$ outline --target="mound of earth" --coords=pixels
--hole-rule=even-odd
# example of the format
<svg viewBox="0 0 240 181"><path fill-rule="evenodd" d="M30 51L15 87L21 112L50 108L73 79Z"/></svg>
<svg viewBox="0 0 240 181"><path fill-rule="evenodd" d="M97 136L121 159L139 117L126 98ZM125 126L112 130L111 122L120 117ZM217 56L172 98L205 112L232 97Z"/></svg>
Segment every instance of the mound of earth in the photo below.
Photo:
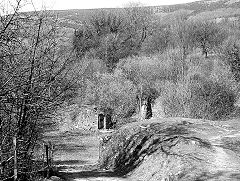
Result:
<svg viewBox="0 0 240 181"><path fill-rule="evenodd" d="M181 118L164 118L160 119L147 120L140 122L136 122L125 125L103 142L100 164L101 169L111 170L120 176L124 177L128 180L147 181L166 181L164 180L178 181L209 180L228 181L240 180L240 156L238 155L240 148L240 135L237 130L228 125L221 125L215 122L204 120L197 120Z"/></svg>

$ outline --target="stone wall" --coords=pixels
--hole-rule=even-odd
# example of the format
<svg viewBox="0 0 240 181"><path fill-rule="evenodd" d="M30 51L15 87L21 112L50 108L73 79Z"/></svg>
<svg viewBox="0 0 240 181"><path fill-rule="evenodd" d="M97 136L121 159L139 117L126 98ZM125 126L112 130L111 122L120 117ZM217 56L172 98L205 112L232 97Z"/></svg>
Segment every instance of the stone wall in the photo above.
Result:
<svg viewBox="0 0 240 181"><path fill-rule="evenodd" d="M93 109L90 107L79 107L76 105L70 105L72 106L67 106L56 112L56 116L54 118L58 131L62 132L73 131L96 131L98 126L97 123L98 118L97 114L94 109Z"/></svg>

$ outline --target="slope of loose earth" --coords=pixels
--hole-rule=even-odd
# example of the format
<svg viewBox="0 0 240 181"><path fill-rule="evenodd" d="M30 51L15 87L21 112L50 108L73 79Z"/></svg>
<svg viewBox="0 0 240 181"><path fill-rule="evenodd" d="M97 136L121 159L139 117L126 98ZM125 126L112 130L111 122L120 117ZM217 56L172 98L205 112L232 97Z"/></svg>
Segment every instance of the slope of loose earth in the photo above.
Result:
<svg viewBox="0 0 240 181"><path fill-rule="evenodd" d="M120 176L125 176L126 179L132 180L145 181L174 180L178 181L201 180L218 180L222 181L231 180L240 180L240 162L239 149L240 147L239 121L235 120L231 122L232 126L226 121L221 123L203 120L197 120L181 118L160 118L133 123L126 125L112 135L110 139L104 145L102 154L101 167L112 171Z"/></svg>

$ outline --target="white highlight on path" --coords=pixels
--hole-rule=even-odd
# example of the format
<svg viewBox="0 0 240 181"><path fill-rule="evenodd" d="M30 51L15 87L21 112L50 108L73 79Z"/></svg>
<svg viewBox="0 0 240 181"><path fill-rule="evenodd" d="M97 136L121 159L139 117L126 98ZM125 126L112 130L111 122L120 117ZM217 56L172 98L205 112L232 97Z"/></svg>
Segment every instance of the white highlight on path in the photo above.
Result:
<svg viewBox="0 0 240 181"><path fill-rule="evenodd" d="M229 155L225 152L227 151L231 152L230 150L226 150L223 148L218 146L214 146L215 151L216 151L214 164L217 166L215 167L219 169L217 170L228 171L239 171L240 169L239 159L236 155L236 159L230 159Z"/></svg>
<svg viewBox="0 0 240 181"><path fill-rule="evenodd" d="M78 179L74 179L74 181L126 181L126 179L113 178L105 177L100 177L98 178L90 178Z"/></svg>

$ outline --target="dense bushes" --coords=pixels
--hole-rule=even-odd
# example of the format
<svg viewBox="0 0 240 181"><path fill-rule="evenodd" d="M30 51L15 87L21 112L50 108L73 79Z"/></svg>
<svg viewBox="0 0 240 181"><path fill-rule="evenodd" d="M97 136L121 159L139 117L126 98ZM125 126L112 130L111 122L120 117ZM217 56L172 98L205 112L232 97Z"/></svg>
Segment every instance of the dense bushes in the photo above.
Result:
<svg viewBox="0 0 240 181"><path fill-rule="evenodd" d="M231 37L227 40L226 40L223 46L223 51L224 59L228 65L230 65L232 73L234 74L236 80L239 81L240 81L240 44L239 39L238 41L236 37Z"/></svg>
<svg viewBox="0 0 240 181"><path fill-rule="evenodd" d="M203 118L213 120L219 119L224 117L230 114L233 110L236 97L236 94L230 89L225 85L209 80L199 79L197 80L196 81L192 83L190 88L192 97L191 99L190 110L191 110L190 117L197 118Z"/></svg>
<svg viewBox="0 0 240 181"><path fill-rule="evenodd" d="M118 65L117 70L122 70L127 79L133 82L137 89L138 107L140 108L143 104L144 101L146 101L147 109L147 115L151 115L151 105L149 105L154 103L155 99L159 96L159 92L157 82L164 80L172 80L177 81L182 74L182 70L184 69L184 64L183 66L182 61L177 51L170 51L163 54L160 54L149 57L145 56L137 57L133 57L126 59L122 60ZM147 119L150 116L146 116Z"/></svg>
<svg viewBox="0 0 240 181"><path fill-rule="evenodd" d="M187 70L186 62L181 57L181 52L177 49L171 49L161 54L156 54L149 56L143 56L131 57L127 59L123 59L118 65L118 68L122 69L128 78L129 79L136 83L138 83L141 81L150 82L154 82L157 80L170 80L177 81Z"/></svg>
<svg viewBox="0 0 240 181"><path fill-rule="evenodd" d="M87 93L85 99L85 104L91 105L95 105L99 108L98 109L103 111L103 112L107 113L110 111L113 116L122 118L131 116L135 111L136 105L136 89L132 82L126 79L121 72L117 72L113 75L109 74L99 74L95 75L95 79L91 81L88 82L86 91Z"/></svg>
<svg viewBox="0 0 240 181"><path fill-rule="evenodd" d="M87 83L88 84L86 100L90 104L97 104L102 110L112 108L116 117L129 117L134 113L144 100L151 98L151 103L154 104L155 99L160 96L162 101L162 105L166 116L171 117L179 116L184 117L210 119L215 120L224 118L234 110L234 104L236 101L238 85L231 71L231 68L215 56L204 58L201 54L191 54L186 59L182 59L180 49L173 49L163 53L150 56L137 56L121 60L118 64L114 74L95 74L95 79Z"/></svg>
<svg viewBox="0 0 240 181"><path fill-rule="evenodd" d="M207 119L215 120L223 118L230 114L234 109L234 104L236 100L237 94L237 85L227 68L217 65L216 64L208 76L206 74L199 72L191 72L185 76L183 80L179 81L176 83L171 82L167 82L162 88L163 105L165 112L166 116L172 116L170 117L178 116Z"/></svg>
<svg viewBox="0 0 240 181"><path fill-rule="evenodd" d="M140 108L145 100L150 101L152 105L156 99L161 95L166 116L181 116L194 118L215 119L220 119L228 115L233 111L238 89L238 85L236 81L240 81L239 56L239 43L230 39L225 41L229 36L224 26L215 22L204 21L194 22L189 19L189 14L185 12L180 12L174 15L173 21L164 23L152 18L152 14L138 7L127 8L122 11L110 13L105 12L95 15L74 34L74 47L80 59L97 59L106 70L101 72L99 77L95 76L98 70L92 71L92 76L85 79L88 79L85 100L88 100L88 104L96 104L101 110L109 109L113 110L114 114L123 117L128 117L139 108ZM224 61L218 60L221 54Z"/></svg>

